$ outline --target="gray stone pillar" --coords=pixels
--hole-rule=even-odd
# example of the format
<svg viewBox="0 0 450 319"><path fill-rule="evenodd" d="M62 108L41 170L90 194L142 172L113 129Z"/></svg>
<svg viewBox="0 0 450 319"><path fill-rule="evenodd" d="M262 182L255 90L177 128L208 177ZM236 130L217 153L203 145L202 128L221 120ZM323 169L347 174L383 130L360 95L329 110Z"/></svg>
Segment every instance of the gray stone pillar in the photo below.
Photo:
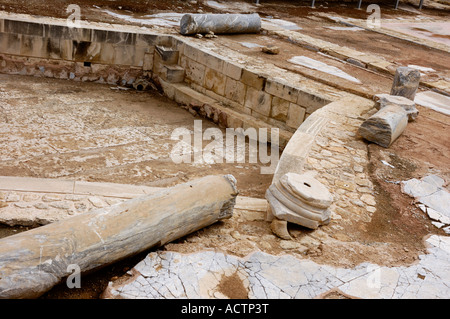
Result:
<svg viewBox="0 0 450 319"><path fill-rule="evenodd" d="M407 98L413 101L420 82L420 74L419 70L407 67L399 67L396 71L390 95L402 96Z"/></svg>
<svg viewBox="0 0 450 319"><path fill-rule="evenodd" d="M180 21L180 33L184 35L199 34L197 33L204 34L211 31L215 34L249 33L260 33L261 21L258 13L252 14L185 14Z"/></svg>

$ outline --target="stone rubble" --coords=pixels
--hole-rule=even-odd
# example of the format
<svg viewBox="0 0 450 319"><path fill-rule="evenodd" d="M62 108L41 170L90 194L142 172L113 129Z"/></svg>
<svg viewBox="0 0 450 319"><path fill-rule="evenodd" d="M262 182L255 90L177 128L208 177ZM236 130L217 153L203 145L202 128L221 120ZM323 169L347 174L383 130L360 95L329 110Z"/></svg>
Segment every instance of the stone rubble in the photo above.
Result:
<svg viewBox="0 0 450 319"><path fill-rule="evenodd" d="M434 175L429 175L419 180L414 178L406 181L401 181L402 191L405 193L417 199L419 208L433 220L439 223L434 225L440 228L446 225L450 225L450 193L444 188L445 182L441 177Z"/></svg>

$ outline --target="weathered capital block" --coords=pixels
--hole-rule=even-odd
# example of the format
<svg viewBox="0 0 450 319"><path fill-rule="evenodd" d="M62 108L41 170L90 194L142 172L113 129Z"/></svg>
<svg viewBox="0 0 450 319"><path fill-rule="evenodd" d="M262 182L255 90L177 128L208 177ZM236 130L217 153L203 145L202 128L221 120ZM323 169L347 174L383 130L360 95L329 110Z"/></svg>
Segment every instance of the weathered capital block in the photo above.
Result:
<svg viewBox="0 0 450 319"><path fill-rule="evenodd" d="M407 67L399 67L396 71L394 78L393 85L391 91L391 95L403 96L411 100L414 100L415 95L420 83L420 72L419 70Z"/></svg>
<svg viewBox="0 0 450 319"><path fill-rule="evenodd" d="M334 199L326 187L309 174L305 174L287 173L281 177L278 181L272 184L266 192L266 198L268 201L271 209L271 213L278 219L304 226L313 229L317 229L320 225L329 224L331 211L328 209Z"/></svg>
<svg viewBox="0 0 450 319"><path fill-rule="evenodd" d="M394 104L390 104L381 109L362 123L358 131L359 134L368 141L373 142L384 147L388 147L399 137L406 127L408 122L408 117L406 111L400 106Z"/></svg>
<svg viewBox="0 0 450 319"><path fill-rule="evenodd" d="M416 119L419 113L415 105L415 102L409 99L402 96L398 96L386 94L376 94L373 98L376 103L376 108L379 109L383 108L388 105L393 104L400 106L406 111L408 117L408 121L412 121Z"/></svg>

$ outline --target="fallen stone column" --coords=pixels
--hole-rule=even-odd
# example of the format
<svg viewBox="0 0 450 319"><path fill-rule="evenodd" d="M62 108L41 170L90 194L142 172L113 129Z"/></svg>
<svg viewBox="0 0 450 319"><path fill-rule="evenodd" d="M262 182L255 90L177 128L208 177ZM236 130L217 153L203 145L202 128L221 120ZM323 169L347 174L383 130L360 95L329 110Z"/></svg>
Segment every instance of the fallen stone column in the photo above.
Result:
<svg viewBox="0 0 450 319"><path fill-rule="evenodd" d="M420 83L420 74L419 70L407 67L398 67L395 74L392 88L390 93L391 95L402 96L411 100L414 100L415 95Z"/></svg>
<svg viewBox="0 0 450 319"><path fill-rule="evenodd" d="M183 35L199 34L204 34L211 31L215 34L251 33L260 33L261 21L259 16L256 12L255 14L185 14L180 21L180 33Z"/></svg>
<svg viewBox="0 0 450 319"><path fill-rule="evenodd" d="M405 129L408 123L408 117L406 111L400 106L394 104L390 104L382 108L376 113L362 123L358 131L359 134L368 141L373 142L385 148L390 146L401 134Z"/></svg>
<svg viewBox="0 0 450 319"><path fill-rule="evenodd" d="M146 250L155 246L159 246L214 223L219 220L231 217L237 194L234 176L209 176L148 195L141 196L111 207L94 210L74 217L1 239L0 244L0 298L34 298L40 296L73 272L74 266L79 267L81 273L94 270Z"/></svg>

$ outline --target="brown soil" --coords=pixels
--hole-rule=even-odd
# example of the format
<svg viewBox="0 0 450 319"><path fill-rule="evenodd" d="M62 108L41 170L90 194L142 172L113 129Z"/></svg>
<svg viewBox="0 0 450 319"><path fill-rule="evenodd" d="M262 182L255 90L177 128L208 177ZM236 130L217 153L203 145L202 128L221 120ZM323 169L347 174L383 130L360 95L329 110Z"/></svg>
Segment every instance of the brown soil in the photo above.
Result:
<svg viewBox="0 0 450 319"><path fill-rule="evenodd" d="M236 272L228 276L223 276L218 286L218 291L226 296L231 299L248 299L248 292L243 283L237 272Z"/></svg>

